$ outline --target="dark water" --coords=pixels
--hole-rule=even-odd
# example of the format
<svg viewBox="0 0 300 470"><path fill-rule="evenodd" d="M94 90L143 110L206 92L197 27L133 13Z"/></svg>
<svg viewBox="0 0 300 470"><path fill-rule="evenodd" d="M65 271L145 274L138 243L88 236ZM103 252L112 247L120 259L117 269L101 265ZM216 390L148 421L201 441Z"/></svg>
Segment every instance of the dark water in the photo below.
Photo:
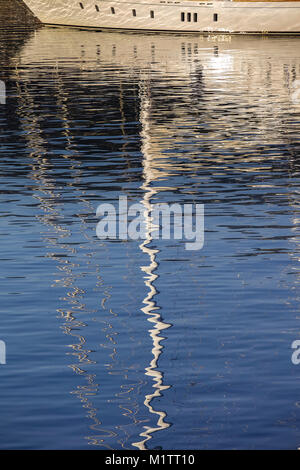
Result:
<svg viewBox="0 0 300 470"><path fill-rule="evenodd" d="M1 449L277 449L296 449L300 444L300 367L291 362L293 340L299 339L299 187L300 105L295 97L300 76L299 38L207 37L85 32L44 28L35 32L7 32L0 41L1 75L7 86L7 105L0 105L1 157L1 300L0 337L7 345L6 365L0 365ZM189 252L181 240L146 240L99 240L96 236L96 207L105 201L117 205L120 194L147 207L156 202L205 204L205 241L203 249Z"/></svg>
<svg viewBox="0 0 300 470"><path fill-rule="evenodd" d="M41 24L39 21L32 13L22 0L0 0L0 32L8 28L14 27L14 29L19 28L24 29L24 26L29 27L36 27Z"/></svg>

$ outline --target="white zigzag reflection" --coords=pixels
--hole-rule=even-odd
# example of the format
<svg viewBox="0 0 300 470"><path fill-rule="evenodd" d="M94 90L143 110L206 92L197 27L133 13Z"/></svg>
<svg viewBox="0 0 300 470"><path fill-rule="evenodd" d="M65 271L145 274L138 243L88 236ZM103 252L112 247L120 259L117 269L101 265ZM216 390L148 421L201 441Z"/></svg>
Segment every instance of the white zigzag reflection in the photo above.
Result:
<svg viewBox="0 0 300 470"><path fill-rule="evenodd" d="M157 410L152 406L152 401L157 397L161 396L162 391L171 387L163 384L163 374L158 368L158 361L163 349L161 342L164 338L160 333L172 325L164 322L159 312L160 307L157 306L154 298L157 292L154 282L159 276L155 272L158 266L156 259L156 255L160 250L149 247L153 239L152 233L157 230L157 226L153 224L153 219L151 215L153 208L151 201L152 196L159 192L158 188L151 187L151 182L156 179L151 167L151 158L149 138L149 126L148 115L150 107L150 102L149 95L145 81L142 81L140 87L141 110L140 117L140 121L142 125L141 138L142 136L142 151L144 156L143 165L143 170L144 182L141 188L144 192L143 200L141 201L145 208L144 214L146 231L146 238L139 246L142 251L149 256L149 265L145 266L141 266L141 270L145 273L144 280L145 285L148 289L148 293L143 301L144 307L140 308L142 312L147 315L147 320L154 326L149 331L150 336L153 343L152 353L153 357L150 362L149 366L145 368L145 375L150 376L153 380L153 393L145 395L144 405L148 408L149 412L158 416L156 427L144 426L145 431L141 432L140 436L145 438L139 442L132 443L133 446L137 447L141 450L146 450L146 442L151 439L154 432L160 431L170 427L170 423L165 422L166 412Z"/></svg>

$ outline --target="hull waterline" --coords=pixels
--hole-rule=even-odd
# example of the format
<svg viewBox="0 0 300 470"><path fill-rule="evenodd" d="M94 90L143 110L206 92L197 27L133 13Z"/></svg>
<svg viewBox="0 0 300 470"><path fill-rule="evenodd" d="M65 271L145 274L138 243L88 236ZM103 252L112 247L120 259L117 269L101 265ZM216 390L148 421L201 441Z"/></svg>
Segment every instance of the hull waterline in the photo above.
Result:
<svg viewBox="0 0 300 470"><path fill-rule="evenodd" d="M146 0L135 1L121 0L117 1L95 0L22 0L43 24L98 29L113 29L186 32L203 33L207 32L224 33L280 34L300 34L300 1L269 1L265 2L251 1L214 1L210 2L186 1Z"/></svg>

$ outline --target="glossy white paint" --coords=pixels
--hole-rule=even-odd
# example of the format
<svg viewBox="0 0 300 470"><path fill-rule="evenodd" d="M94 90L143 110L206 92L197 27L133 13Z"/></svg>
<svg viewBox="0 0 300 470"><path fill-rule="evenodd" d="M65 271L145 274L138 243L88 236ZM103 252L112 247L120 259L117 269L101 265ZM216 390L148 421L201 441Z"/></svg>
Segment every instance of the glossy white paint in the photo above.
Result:
<svg viewBox="0 0 300 470"><path fill-rule="evenodd" d="M104 0L23 0L42 23L49 24L73 26L89 28L110 28L140 30L196 32L207 32L238 33L242 32L255 33L300 33L300 1L284 2L255 2L205 1L141 0L137 1L123 0L114 1Z"/></svg>

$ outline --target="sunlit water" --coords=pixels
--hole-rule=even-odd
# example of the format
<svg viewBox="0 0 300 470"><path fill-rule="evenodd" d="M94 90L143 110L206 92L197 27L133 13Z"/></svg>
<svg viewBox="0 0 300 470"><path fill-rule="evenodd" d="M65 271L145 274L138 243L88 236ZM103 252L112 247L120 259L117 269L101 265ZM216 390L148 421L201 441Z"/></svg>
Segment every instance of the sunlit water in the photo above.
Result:
<svg viewBox="0 0 300 470"><path fill-rule="evenodd" d="M94 32L44 28L35 32L5 32L0 42L1 75L7 86L7 103L0 106L1 151L1 300L0 337L7 345L7 364L0 366L1 449L224 449L297 448L300 444L300 367L291 362L293 340L300 339L299 292L299 189L300 103L297 98L300 75L299 38L152 35ZM157 202L205 205L205 241L202 250L186 251L184 241L152 239L150 209ZM96 237L97 205L108 201L117 207L119 196L127 196L130 203L143 203L148 230L146 240L100 240Z"/></svg>

